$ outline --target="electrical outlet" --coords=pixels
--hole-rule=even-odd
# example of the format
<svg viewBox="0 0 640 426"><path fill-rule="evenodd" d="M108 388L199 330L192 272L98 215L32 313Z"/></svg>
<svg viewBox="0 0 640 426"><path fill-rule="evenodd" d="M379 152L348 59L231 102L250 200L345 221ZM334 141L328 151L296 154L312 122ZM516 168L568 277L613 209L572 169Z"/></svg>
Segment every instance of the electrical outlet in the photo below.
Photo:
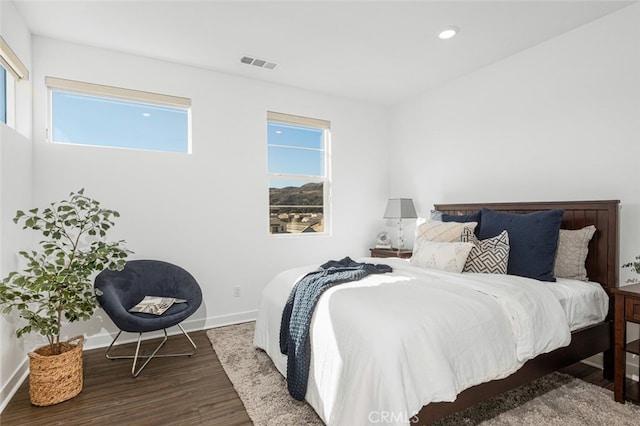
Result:
<svg viewBox="0 0 640 426"><path fill-rule="evenodd" d="M240 297L241 295L241 290L240 286L235 286L234 289L233 293L234 297Z"/></svg>

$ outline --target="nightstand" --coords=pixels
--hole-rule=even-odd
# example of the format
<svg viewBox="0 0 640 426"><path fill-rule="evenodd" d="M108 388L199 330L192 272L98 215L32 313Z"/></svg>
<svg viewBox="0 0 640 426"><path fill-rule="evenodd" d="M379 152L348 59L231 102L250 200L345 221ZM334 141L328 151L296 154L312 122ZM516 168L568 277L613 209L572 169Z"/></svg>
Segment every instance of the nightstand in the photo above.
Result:
<svg viewBox="0 0 640 426"><path fill-rule="evenodd" d="M614 395L615 401L622 403L628 400L640 403L640 384L634 381L631 385L626 385L626 363L627 353L640 355L640 338L627 343L627 322L640 324L640 283L613 289L615 300L614 348Z"/></svg>
<svg viewBox="0 0 640 426"><path fill-rule="evenodd" d="M412 257L412 249L404 249L400 250L392 248L391 249L375 248L370 248L371 257L378 257L382 258L397 257L405 259Z"/></svg>

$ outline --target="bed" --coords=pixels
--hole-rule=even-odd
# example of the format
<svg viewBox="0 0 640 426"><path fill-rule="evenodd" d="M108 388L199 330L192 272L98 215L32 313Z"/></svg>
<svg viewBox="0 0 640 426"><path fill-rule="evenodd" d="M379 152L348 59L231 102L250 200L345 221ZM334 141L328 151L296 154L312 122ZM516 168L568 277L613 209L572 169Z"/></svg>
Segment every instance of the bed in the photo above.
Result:
<svg viewBox="0 0 640 426"><path fill-rule="evenodd" d="M604 376L612 377L612 315L610 289L617 287L618 201L590 201L583 202L492 203L478 204L438 204L434 209L445 214L458 216L471 215L483 208L496 212L520 214L561 209L561 229L576 230L593 224L597 230L589 242L585 267L593 292L605 295L588 303L604 305L597 320L583 321L578 313L574 318L562 301L564 280L558 280L552 291L528 278L515 277L515 285L509 277L487 274L453 274L448 272L419 270L401 259L363 259L372 262L387 262L395 268L392 274L367 278L330 289L321 297L312 322L312 361L306 399L327 424L426 424L551 372L599 353L603 353ZM286 357L278 351L279 314L293 284L315 267L311 265L282 272L264 289L253 344L267 353L282 374L286 375ZM444 299L455 297L452 308L442 309L425 287ZM493 350L483 343L487 338L479 335L479 329L491 329ZM431 316L430 323L443 326L425 328L419 320L426 310ZM523 306L530 307L532 318L517 322ZM439 364L453 365L451 378L441 375ZM536 297L519 295L516 287L536 293ZM389 325L392 317L405 321L403 326ZM414 291L408 300L396 299L405 291ZM479 299L490 305L501 306L494 309L476 305ZM550 326L566 316L567 326ZM372 294L372 302L362 303L364 294ZM523 330L514 339L509 335L515 328ZM535 332L527 332L529 323L537 323ZM552 320L544 326L545 315ZM502 325L503 316L511 323ZM460 331L454 334L446 326Z"/></svg>

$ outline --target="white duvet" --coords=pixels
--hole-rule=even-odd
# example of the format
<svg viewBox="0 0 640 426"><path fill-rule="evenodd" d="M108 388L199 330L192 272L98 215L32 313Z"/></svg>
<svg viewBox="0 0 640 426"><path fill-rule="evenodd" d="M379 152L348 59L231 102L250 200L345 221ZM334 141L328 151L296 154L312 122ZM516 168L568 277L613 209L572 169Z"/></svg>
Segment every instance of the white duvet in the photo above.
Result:
<svg viewBox="0 0 640 426"><path fill-rule="evenodd" d="M365 258L359 260L374 263L387 263L395 269L393 273L371 275L359 281L336 286L325 292L319 301L311 323L311 364L306 398L327 425L365 425L376 423L408 425L412 416L429 402L453 401L458 393L471 386L511 374L533 357L570 343L570 331L563 308L551 289L537 281L508 275L458 274L416 267L400 259ZM279 352L279 329L282 310L294 283L308 272L317 269L315 265L285 271L275 277L264 289L256 325L254 345L265 350L281 373L286 376L286 357Z"/></svg>

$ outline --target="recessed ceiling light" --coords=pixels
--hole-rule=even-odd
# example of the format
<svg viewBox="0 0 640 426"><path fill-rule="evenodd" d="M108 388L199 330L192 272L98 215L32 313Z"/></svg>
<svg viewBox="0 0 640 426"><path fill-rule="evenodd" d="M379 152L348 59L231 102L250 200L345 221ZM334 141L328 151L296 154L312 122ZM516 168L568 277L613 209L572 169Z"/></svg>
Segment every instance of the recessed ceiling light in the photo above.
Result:
<svg viewBox="0 0 640 426"><path fill-rule="evenodd" d="M454 26L450 26L445 28L439 33L438 37L443 40L451 39L453 37L458 33L459 30L460 29Z"/></svg>

